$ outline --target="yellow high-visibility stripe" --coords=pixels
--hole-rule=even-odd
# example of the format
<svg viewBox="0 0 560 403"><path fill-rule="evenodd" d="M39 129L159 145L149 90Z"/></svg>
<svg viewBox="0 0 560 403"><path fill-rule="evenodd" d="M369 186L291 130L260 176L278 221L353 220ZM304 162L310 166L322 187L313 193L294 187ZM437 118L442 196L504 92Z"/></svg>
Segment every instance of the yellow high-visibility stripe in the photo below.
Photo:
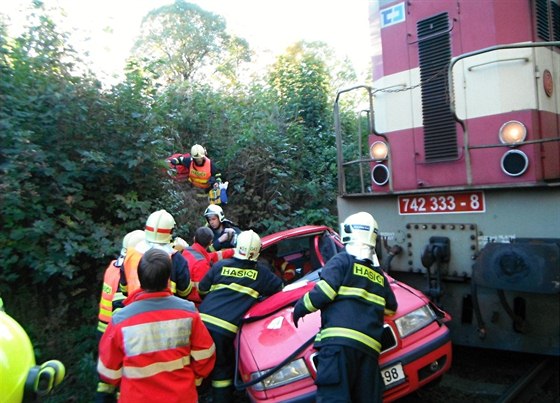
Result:
<svg viewBox="0 0 560 403"><path fill-rule="evenodd" d="M327 338L336 337L342 337L355 340L364 344L379 353L381 349L381 343L369 336L365 334L355 330L346 328L333 327L333 328L322 329L315 341L320 341Z"/></svg>
<svg viewBox="0 0 560 403"><path fill-rule="evenodd" d="M210 348L206 349L198 350L191 350L191 354L192 358L196 361L200 361L212 357L215 352L215 346L213 343Z"/></svg>
<svg viewBox="0 0 560 403"><path fill-rule="evenodd" d="M256 299L259 295L259 292L249 287L247 287L240 285L236 283L231 283L229 284L218 284L211 286L210 291L213 291L223 289L228 289L248 295Z"/></svg>
<svg viewBox="0 0 560 403"><path fill-rule="evenodd" d="M224 388L228 387L233 384L233 381L230 379L226 380L212 380L212 387L219 388Z"/></svg>
<svg viewBox="0 0 560 403"><path fill-rule="evenodd" d="M103 333L106 331L108 324L100 321L98 323L97 330Z"/></svg>
<svg viewBox="0 0 560 403"><path fill-rule="evenodd" d="M186 366L190 364L190 356L185 356L172 361L161 362L157 362L143 367L127 367L129 366L123 368L123 375L130 379L137 379L150 377L158 374L162 372L169 372L181 369Z"/></svg>
<svg viewBox="0 0 560 403"><path fill-rule="evenodd" d="M232 324L231 323L221 319L207 314L201 313L200 314L202 321L210 323L227 330L233 333L237 333L238 329L238 327Z"/></svg>
<svg viewBox="0 0 560 403"><path fill-rule="evenodd" d="M100 305L109 309L113 308L112 307L112 300L107 300L109 299L102 298L100 302Z"/></svg>
<svg viewBox="0 0 560 403"><path fill-rule="evenodd" d="M309 296L309 292L304 295L303 301L305 308L310 312L314 312L318 310L312 303Z"/></svg>
<svg viewBox="0 0 560 403"><path fill-rule="evenodd" d="M337 294L335 290L325 281L324 280L320 280L317 284L317 285L330 300L334 300Z"/></svg>
<svg viewBox="0 0 560 403"><path fill-rule="evenodd" d="M115 370L107 368L99 358L98 360L97 371L102 375L109 379L116 380L121 379L122 375L122 368Z"/></svg>
<svg viewBox="0 0 560 403"><path fill-rule="evenodd" d="M341 286L339 290L339 295L350 296L355 296L368 301L382 306L383 308L385 305L385 299L376 294L370 293L365 290L360 288Z"/></svg>

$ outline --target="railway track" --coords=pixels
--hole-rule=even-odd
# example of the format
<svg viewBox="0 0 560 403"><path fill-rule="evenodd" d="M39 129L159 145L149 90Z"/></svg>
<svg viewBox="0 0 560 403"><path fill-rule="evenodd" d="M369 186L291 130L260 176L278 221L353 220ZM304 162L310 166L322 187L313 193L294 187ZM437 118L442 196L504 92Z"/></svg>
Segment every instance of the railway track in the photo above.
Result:
<svg viewBox="0 0 560 403"><path fill-rule="evenodd" d="M454 346L453 366L440 382L422 389L416 393L399 400L398 403L428 402L433 403L470 402L487 403L556 403L560 402L560 381L559 368L560 358L502 351L478 349Z"/></svg>

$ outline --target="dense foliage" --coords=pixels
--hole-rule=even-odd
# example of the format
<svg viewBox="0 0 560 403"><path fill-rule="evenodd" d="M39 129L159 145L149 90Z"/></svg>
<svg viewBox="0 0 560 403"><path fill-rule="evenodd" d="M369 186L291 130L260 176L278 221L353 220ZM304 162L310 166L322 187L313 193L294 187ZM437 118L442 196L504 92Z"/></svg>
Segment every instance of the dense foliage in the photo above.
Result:
<svg viewBox="0 0 560 403"><path fill-rule="evenodd" d="M292 226L314 223L336 224L336 161L331 112L332 82L348 75L348 69L332 72L323 56L327 50L323 44L298 43L286 51L269 70L246 85L232 79L228 87L216 87L204 77L194 81L194 69L171 75L172 62L180 66L182 61L130 58L124 81L106 90L68 44L67 35L61 33L38 2L26 31L17 38L8 37L5 26L0 25L0 221L0 260L0 293L9 312L24 325L34 343L38 362L57 357L65 363L69 372L61 389L49 401L90 401L96 382L95 364L96 354L95 326L102 274L107 263L119 252L122 235L142 227L149 213L163 207L176 216L178 235L189 241L195 229L204 223L201 215L208 201L186 184L173 181L166 173L165 158L176 152L187 152L195 142L204 145L230 185L226 216L245 228L253 228L262 235ZM179 0L175 5L153 11L146 21L156 18L164 34L168 28L184 33L189 22L213 21L211 43L192 42L189 46L207 46L215 55L228 54L228 66L218 66L231 78L246 55L246 43L225 34L225 21ZM137 46L152 46L163 37L151 36ZM205 65L209 50L189 67ZM177 8L190 10L177 20Z"/></svg>

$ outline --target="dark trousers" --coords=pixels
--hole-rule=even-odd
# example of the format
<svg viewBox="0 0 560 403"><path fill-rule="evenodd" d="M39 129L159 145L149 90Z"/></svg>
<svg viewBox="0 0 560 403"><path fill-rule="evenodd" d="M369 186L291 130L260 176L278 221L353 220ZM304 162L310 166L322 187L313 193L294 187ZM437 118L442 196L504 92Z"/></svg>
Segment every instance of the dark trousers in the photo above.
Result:
<svg viewBox="0 0 560 403"><path fill-rule="evenodd" d="M378 358L351 347L335 345L326 345L319 350L318 357L317 377L315 382L317 386L317 403L339 403L344 402L361 403L381 403L384 389L378 363Z"/></svg>
<svg viewBox="0 0 560 403"><path fill-rule="evenodd" d="M212 391L213 403L232 403L234 398L233 395L234 390L233 383L233 379L235 368L235 358L234 341L235 335L227 335L208 329L216 346L216 362L211 376L212 384Z"/></svg>

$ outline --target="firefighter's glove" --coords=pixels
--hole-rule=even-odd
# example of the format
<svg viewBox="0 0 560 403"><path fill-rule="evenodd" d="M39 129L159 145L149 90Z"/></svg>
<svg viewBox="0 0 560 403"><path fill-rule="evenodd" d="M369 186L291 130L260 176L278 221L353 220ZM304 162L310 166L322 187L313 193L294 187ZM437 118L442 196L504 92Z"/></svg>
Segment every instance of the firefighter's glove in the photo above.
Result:
<svg viewBox="0 0 560 403"><path fill-rule="evenodd" d="M177 250L177 251L181 252L189 246L187 242L183 239L179 237L176 237L173 242L172 245L173 249Z"/></svg>
<svg viewBox="0 0 560 403"><path fill-rule="evenodd" d="M308 313L305 309L303 305L303 303L299 302L295 305L292 315L293 322L296 328L298 327L298 321L304 316Z"/></svg>
<svg viewBox="0 0 560 403"><path fill-rule="evenodd" d="M172 158L168 160L170 161L169 162L173 165L179 165L181 162L182 161L178 158Z"/></svg>
<svg viewBox="0 0 560 403"><path fill-rule="evenodd" d="M232 228L226 228L224 231L224 232L218 239L220 243L224 243L232 240L235 234L235 230Z"/></svg>
<svg viewBox="0 0 560 403"><path fill-rule="evenodd" d="M97 386L97 389L94 400L94 403L117 403L117 394L116 387L114 386L100 381Z"/></svg>

